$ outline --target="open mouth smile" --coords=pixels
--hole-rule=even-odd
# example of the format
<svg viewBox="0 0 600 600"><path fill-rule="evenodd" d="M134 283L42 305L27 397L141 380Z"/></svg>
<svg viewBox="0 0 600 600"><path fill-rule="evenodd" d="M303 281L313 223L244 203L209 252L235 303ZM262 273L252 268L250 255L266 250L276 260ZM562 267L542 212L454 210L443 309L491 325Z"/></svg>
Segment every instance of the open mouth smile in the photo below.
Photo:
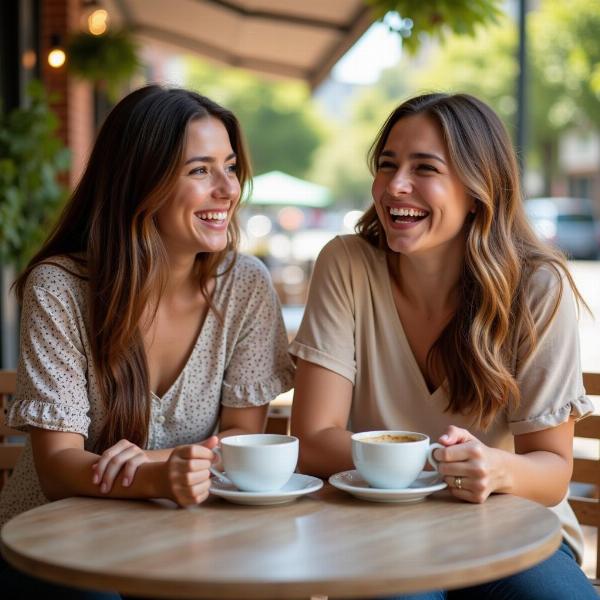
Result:
<svg viewBox="0 0 600 600"><path fill-rule="evenodd" d="M415 224L422 221L428 217L430 213L426 210L415 208L404 208L390 207L388 210L392 222L399 225L403 224L406 225Z"/></svg>
<svg viewBox="0 0 600 600"><path fill-rule="evenodd" d="M204 211L200 212L194 213L196 217L206 225L219 228L225 226L227 222L228 211Z"/></svg>

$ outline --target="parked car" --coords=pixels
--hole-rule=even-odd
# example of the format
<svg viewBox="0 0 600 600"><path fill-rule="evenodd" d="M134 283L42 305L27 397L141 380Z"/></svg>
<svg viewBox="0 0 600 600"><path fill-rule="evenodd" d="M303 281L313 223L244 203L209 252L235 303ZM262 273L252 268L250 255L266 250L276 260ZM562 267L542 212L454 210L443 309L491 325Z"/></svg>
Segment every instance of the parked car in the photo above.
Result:
<svg viewBox="0 0 600 600"><path fill-rule="evenodd" d="M553 244L562 250L569 258L578 259L595 259L600 258L600 221L595 218L592 200L583 198L555 197L529 199L525 203L525 210L529 220L534 229L541 238Z"/></svg>

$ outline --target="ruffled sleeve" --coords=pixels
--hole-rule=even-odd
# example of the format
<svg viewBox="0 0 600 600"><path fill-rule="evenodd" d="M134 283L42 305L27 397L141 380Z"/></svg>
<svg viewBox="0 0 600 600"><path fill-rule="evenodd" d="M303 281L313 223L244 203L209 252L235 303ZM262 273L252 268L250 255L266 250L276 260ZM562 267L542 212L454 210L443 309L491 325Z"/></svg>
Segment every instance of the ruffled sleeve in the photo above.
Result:
<svg viewBox="0 0 600 600"><path fill-rule="evenodd" d="M82 344L75 310L55 294L35 283L40 280L40 270L46 267L38 267L30 274L23 298L20 345L21 349L17 375L17 387L16 394L8 409L7 422L13 428L24 430L33 427L50 430L78 433L86 437L90 421L87 388L87 361Z"/></svg>
<svg viewBox="0 0 600 600"><path fill-rule="evenodd" d="M529 354L529 339L524 333L519 341L517 354L516 377L521 393L521 403L509 413L509 425L512 433L516 435L534 432L560 425L572 417L578 420L594 412L594 405L586 395L583 385L575 297L567 281L548 268L541 268L533 275L529 292L529 301L536 330L539 334L537 347Z"/></svg>
<svg viewBox="0 0 600 600"><path fill-rule="evenodd" d="M223 406L239 408L264 405L292 387L295 368L287 351L287 336L281 312L280 304L265 267L245 256L245 277L252 279L251 291L246 305L240 308L243 321L226 369L222 386L221 402Z"/></svg>

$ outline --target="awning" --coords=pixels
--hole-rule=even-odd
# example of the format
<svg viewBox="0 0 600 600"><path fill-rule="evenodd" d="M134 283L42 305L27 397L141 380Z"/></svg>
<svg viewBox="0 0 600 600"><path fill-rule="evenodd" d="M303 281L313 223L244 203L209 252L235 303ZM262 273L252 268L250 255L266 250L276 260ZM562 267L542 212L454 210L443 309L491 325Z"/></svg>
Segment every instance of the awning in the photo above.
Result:
<svg viewBox="0 0 600 600"><path fill-rule="evenodd" d="M372 13L363 0L102 0L115 23L126 26L142 38L154 40L237 67L304 80L313 88L325 79L332 67L374 21Z"/></svg>
<svg viewBox="0 0 600 600"><path fill-rule="evenodd" d="M252 194L249 200L249 205L272 205L306 207L322 208L330 205L332 200L329 190L325 187L294 177L279 171L273 171L253 178Z"/></svg>

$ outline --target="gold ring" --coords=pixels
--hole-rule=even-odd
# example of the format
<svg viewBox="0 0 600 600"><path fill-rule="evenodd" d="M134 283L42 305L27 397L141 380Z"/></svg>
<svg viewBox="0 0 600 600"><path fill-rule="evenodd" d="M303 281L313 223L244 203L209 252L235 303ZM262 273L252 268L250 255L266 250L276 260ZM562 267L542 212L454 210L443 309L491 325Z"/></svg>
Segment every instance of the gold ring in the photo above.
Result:
<svg viewBox="0 0 600 600"><path fill-rule="evenodd" d="M454 479L454 487L459 490L462 489L462 477L460 476L455 476Z"/></svg>

